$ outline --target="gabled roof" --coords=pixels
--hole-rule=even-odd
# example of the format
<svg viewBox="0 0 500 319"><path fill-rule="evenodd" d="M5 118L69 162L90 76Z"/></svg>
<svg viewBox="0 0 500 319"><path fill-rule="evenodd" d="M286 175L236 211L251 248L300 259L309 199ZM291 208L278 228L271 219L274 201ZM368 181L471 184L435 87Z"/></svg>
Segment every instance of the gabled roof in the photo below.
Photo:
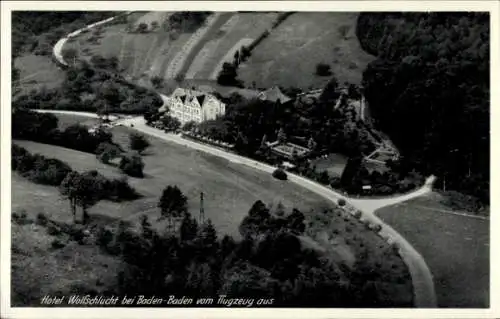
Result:
<svg viewBox="0 0 500 319"><path fill-rule="evenodd" d="M292 99L282 93L279 87L275 86L273 87L260 93L258 97L259 99L274 102L278 102L282 104L283 104L291 100Z"/></svg>
<svg viewBox="0 0 500 319"><path fill-rule="evenodd" d="M204 106L202 104L210 98L215 98L214 96L206 92L189 89L179 88L177 88L172 94L170 97L173 98L178 98L183 102L181 103L186 103L187 101L191 101L194 99L196 99L200 105L200 106Z"/></svg>

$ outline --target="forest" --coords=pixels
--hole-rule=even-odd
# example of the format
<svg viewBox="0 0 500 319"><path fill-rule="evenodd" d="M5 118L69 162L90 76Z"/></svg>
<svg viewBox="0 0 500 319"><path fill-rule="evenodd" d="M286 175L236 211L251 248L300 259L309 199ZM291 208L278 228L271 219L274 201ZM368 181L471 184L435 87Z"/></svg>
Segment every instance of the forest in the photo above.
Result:
<svg viewBox="0 0 500 319"><path fill-rule="evenodd" d="M487 205L489 201L489 160L490 154L489 93L489 15L485 13L458 12L454 13L435 12L431 13L362 13L358 19L356 33L364 50L378 57L369 64L363 75L364 93L376 126L389 135L401 152L404 161L412 163L415 168L426 174L436 174L439 178L437 187L443 190L454 190L478 197Z"/></svg>

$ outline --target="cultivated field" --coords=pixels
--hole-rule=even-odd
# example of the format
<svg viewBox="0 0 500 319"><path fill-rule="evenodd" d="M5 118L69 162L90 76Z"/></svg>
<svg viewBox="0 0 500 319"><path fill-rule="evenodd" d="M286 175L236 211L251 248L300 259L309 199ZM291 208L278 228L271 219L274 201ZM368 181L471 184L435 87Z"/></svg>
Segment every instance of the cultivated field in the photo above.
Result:
<svg viewBox="0 0 500 319"><path fill-rule="evenodd" d="M127 33L125 24L111 25L107 25L102 28L102 33L97 43L92 43L88 41L92 36L92 31L77 36L73 42L69 42L65 44L65 48L76 48L81 55L89 59L94 55L100 55L107 58L112 57L117 57L120 63L120 67L124 75L131 80L137 80L151 76L164 76L169 65L177 53L189 39L193 33L181 33L174 36L164 30L161 26L163 22L169 17L169 12L136 12L128 16L128 24L137 25L142 22L150 24L153 21L157 21L160 26L157 30L144 33Z"/></svg>
<svg viewBox="0 0 500 319"><path fill-rule="evenodd" d="M489 306L489 240L489 220L451 214L432 199L432 195L416 199L400 204L378 210L377 215L403 235L422 255L427 263L433 275L439 307L450 307L477 308Z"/></svg>
<svg viewBox="0 0 500 319"><path fill-rule="evenodd" d="M277 13L234 13L212 36L205 44L204 48L199 50L186 74L186 79L206 79L215 80L220 69L224 62L232 62L236 50L241 48L242 45L247 45L255 39L267 29L271 27L277 16Z"/></svg>
<svg viewBox="0 0 500 319"><path fill-rule="evenodd" d="M365 67L374 58L363 51L355 35L355 29L357 13L340 12L336 13L320 12L300 12L292 15L271 32L270 36L262 41L255 49L248 61L240 66L238 74L247 86L255 81L258 87L269 87L275 85L286 87L294 86L306 89L310 87L316 88L324 86L330 77L322 77L315 75L317 63L325 63L330 65L333 72L341 84L345 81L352 83L359 84ZM345 26L347 32L345 39L339 30Z"/></svg>
<svg viewBox="0 0 500 319"><path fill-rule="evenodd" d="M50 57L44 56L39 56L32 54L27 54L14 59L15 67L19 69L20 74L18 83L23 92L27 92L33 89L39 89L43 86L49 89L60 86L64 78L64 72L58 68L52 61Z"/></svg>

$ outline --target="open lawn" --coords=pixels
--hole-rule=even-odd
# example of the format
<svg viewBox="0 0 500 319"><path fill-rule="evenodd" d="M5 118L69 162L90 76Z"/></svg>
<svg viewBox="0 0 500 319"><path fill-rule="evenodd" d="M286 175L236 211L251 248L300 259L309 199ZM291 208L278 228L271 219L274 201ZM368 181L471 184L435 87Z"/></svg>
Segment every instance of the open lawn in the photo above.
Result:
<svg viewBox="0 0 500 319"><path fill-rule="evenodd" d="M316 172L320 173L326 170L331 177L336 176L340 177L343 172L347 162L347 158L340 154L330 154L325 158L319 158L312 161L311 164L316 166Z"/></svg>
<svg viewBox="0 0 500 319"><path fill-rule="evenodd" d="M58 122L58 126L61 130L69 126L76 124L84 125L90 127L91 127L99 123L99 120L95 118L91 118L82 116L78 116L71 114L72 115L66 114L57 114Z"/></svg>
<svg viewBox="0 0 500 319"><path fill-rule="evenodd" d="M489 240L489 220L456 215L442 210L442 206L433 199L431 195L381 209L376 212L378 216L393 227L406 238L425 259L433 275L439 306L445 307L480 308L489 307Z"/></svg>
<svg viewBox="0 0 500 319"><path fill-rule="evenodd" d="M239 239L238 226L254 202L259 199L268 204L277 205L280 201L288 209L295 207L304 212L308 226L307 236L301 236L302 245L323 252L340 267L353 268L360 257L381 274L374 281L379 293L389 300L397 300L399 305L412 305L412 291L408 271L401 259L385 241L349 214L337 209L327 214L323 213L324 209L333 206L324 199L289 182L276 180L269 175L245 166L234 164L223 159L148 136L152 146L143 157L145 164L145 179L129 178L129 183L144 197L131 202L117 203L102 201L90 209L91 223L112 226L122 219L137 225L140 215L146 214L158 230L164 229L165 222L156 222L159 212L156 204L163 188L170 184L177 184L188 197L189 210L196 216L199 209L199 192L204 191L205 216L213 221L220 235L227 234ZM68 202L61 197L56 187L37 185L12 173L12 212L26 211L28 218L34 219L39 212L54 220L71 223L72 219ZM26 148L33 153L38 153L65 161L78 171L93 169L110 178L116 178L123 175L116 167L98 162L93 155L55 146L27 141L15 141L15 143ZM17 281L25 275L23 269L30 269L31 265L39 266L46 257L46 264L55 263L65 256L65 247L57 254L51 251L40 250L25 261L19 261ZM84 267L95 265L95 269L108 268L113 269L112 260L108 261L89 246L80 253L85 258ZM82 282L93 284L97 279L91 275L87 281L78 276L71 276L70 262L57 276L73 278L49 289L60 287L61 291ZM116 127L112 129L115 141L128 149L128 135L132 130L126 127ZM65 115L60 117L60 126L63 127L84 118ZM36 239L42 232L30 234L34 241L49 244L54 239L43 237ZM20 299L34 284L32 279L17 294ZM47 268L42 268L38 271L34 271L32 277L43 275ZM17 236L28 236L24 233Z"/></svg>
<svg viewBox="0 0 500 319"><path fill-rule="evenodd" d="M329 205L320 197L286 181L279 181L262 172L234 164L216 157L149 137L152 147L145 158L145 179L129 178L130 184L143 194L144 198L131 202L120 204L103 201L90 210L90 214L101 214L113 217L137 220L141 213L145 213L155 220L160 215L156 205L164 186L177 184L188 197L190 211L196 215L199 210L199 192L204 192L204 199L205 216L212 219L220 233L239 237L238 226L254 202L259 199L267 203L276 203L280 201L288 208L296 207L305 212L315 207ZM115 167L99 163L93 155L54 146L25 141L15 142L31 151L60 159L68 163L76 170L96 169L106 176L119 177L122 173ZM70 220L67 202L50 197L44 210L52 211L55 204L57 208L52 213L66 220ZM118 127L113 129L117 141L126 147L128 128ZM14 205L26 206L21 190L13 190ZM44 201L33 201L35 207Z"/></svg>
<svg viewBox="0 0 500 319"><path fill-rule="evenodd" d="M48 89L60 86L64 78L64 71L60 70L50 57L46 56L39 56L32 54L28 54L15 58L15 67L20 70L20 74L18 83L22 91L26 93L33 89L38 89L45 85Z"/></svg>
<svg viewBox="0 0 500 319"><path fill-rule="evenodd" d="M329 64L333 73L342 84L345 80L351 83L360 84L362 77L362 72L367 64L374 58L363 51L355 35L355 27L358 13L348 12L301 12L293 14L275 29L271 31L270 36L262 41L254 50L248 61L240 65L238 73L240 78L248 87L254 80L258 87L270 87L276 85L287 87L293 86L305 89L322 87L330 80L329 76L322 77L315 74L317 63L324 63ZM345 25L346 37L342 35L340 31Z"/></svg>

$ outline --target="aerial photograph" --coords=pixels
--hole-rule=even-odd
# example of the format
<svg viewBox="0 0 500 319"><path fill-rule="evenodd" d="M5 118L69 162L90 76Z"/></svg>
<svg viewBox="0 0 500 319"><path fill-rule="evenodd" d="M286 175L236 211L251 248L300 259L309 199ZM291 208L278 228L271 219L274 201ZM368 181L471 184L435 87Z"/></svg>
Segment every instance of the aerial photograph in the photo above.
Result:
<svg viewBox="0 0 500 319"><path fill-rule="evenodd" d="M11 142L10 307L389 308L490 308L490 294L490 12L208 11L35 11L15 10L11 12Z"/></svg>

